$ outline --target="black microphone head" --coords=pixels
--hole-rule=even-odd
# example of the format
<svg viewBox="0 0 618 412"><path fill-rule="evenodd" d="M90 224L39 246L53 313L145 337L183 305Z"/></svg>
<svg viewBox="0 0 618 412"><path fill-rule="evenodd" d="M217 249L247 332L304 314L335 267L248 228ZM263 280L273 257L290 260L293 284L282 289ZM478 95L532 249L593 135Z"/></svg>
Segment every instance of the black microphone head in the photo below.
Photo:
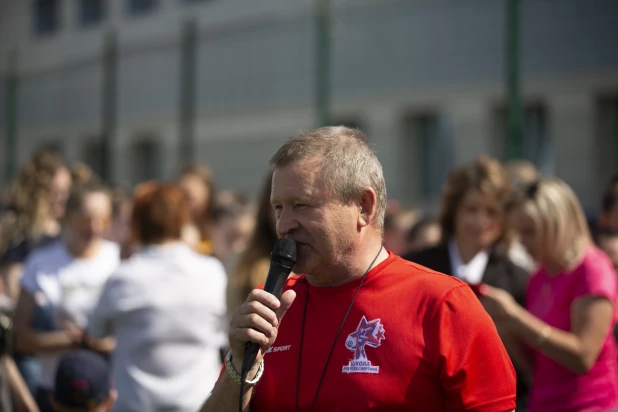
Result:
<svg viewBox="0 0 618 412"><path fill-rule="evenodd" d="M292 264L296 263L297 257L297 248L296 243L293 239L284 238L278 240L273 250L271 255L273 259L277 257L282 258L288 260L292 262Z"/></svg>

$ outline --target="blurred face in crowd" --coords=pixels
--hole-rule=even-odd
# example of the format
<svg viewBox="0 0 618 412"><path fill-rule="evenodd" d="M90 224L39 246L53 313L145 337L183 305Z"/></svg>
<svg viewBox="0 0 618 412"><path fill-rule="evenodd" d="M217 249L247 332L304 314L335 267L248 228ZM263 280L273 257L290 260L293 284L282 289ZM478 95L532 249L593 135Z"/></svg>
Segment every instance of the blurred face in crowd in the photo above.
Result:
<svg viewBox="0 0 618 412"><path fill-rule="evenodd" d="M271 202L276 212L276 228L279 238L288 237L297 241L297 262L294 268L295 273L304 273L310 276L316 273L328 273L329 269L344 264L345 257L354 246L358 220L359 208L353 204L344 204L329 191L320 174L320 160L314 158L293 163L275 170L272 181Z"/></svg>
<svg viewBox="0 0 618 412"><path fill-rule="evenodd" d="M206 210L210 197L209 189L197 175L187 174L180 177L178 181L178 184L188 197L191 209L192 216L198 220L203 216Z"/></svg>
<svg viewBox="0 0 618 412"><path fill-rule="evenodd" d="M391 224L385 226L383 238L383 244L386 249L391 251L397 255L404 255L408 250L407 239L407 235L410 229L415 224L416 216L411 212L405 212L403 213L398 213L392 217L393 220Z"/></svg>
<svg viewBox="0 0 618 412"><path fill-rule="evenodd" d="M52 218L59 220L64 216L66 204L70 191L72 182L70 172L65 168L61 168L56 173L50 183L49 192L49 198L48 196L50 214Z"/></svg>
<svg viewBox="0 0 618 412"><path fill-rule="evenodd" d="M455 236L458 242L473 245L480 250L489 247L499 238L502 228L502 216L499 205L494 199L484 194L479 190L474 189L467 192L463 198L457 210L455 217Z"/></svg>
<svg viewBox="0 0 618 412"><path fill-rule="evenodd" d="M75 244L84 245L102 239L109 227L111 219L111 200L107 194L100 192L94 192L86 195L80 210L70 211L67 217L67 228L70 233L71 239Z"/></svg>
<svg viewBox="0 0 618 412"><path fill-rule="evenodd" d="M219 259L225 263L231 256L239 254L244 250L255 226L255 220L252 215L247 213L237 217L229 217L224 219L216 224L213 230L213 245L215 254Z"/></svg>
<svg viewBox="0 0 618 412"><path fill-rule="evenodd" d="M618 236L604 236L599 239L599 248L609 257L616 272L618 273Z"/></svg>
<svg viewBox="0 0 618 412"><path fill-rule="evenodd" d="M399 255L403 254L405 249L405 236L406 232L405 228L397 225L396 221L392 226L390 226L384 230L384 239L383 243L386 249L391 251L396 254Z"/></svg>
<svg viewBox="0 0 618 412"><path fill-rule="evenodd" d="M407 248L409 252L419 251L436 246L440 243L441 239L441 230L440 226L437 222L426 226L423 230L419 232L417 237L408 242Z"/></svg>

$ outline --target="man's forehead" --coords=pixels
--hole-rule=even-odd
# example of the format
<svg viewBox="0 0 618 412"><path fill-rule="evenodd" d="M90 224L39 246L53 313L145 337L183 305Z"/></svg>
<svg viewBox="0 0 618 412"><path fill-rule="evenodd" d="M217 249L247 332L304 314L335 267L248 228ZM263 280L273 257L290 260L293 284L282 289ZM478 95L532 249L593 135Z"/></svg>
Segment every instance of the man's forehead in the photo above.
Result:
<svg viewBox="0 0 618 412"><path fill-rule="evenodd" d="M280 184L286 182L296 181L302 184L315 185L320 183L322 163L319 159L309 159L291 163L281 167L276 168L273 173L272 183Z"/></svg>
<svg viewBox="0 0 618 412"><path fill-rule="evenodd" d="M309 197L316 194L318 187L314 179L309 178L309 176L296 176L294 178L283 180L273 176L273 182L271 190L271 200L278 200L289 197Z"/></svg>
<svg viewBox="0 0 618 412"><path fill-rule="evenodd" d="M318 195L318 193L325 194L319 166L312 162L298 162L274 170L272 179L271 200L282 196L301 197L305 196L308 197Z"/></svg>

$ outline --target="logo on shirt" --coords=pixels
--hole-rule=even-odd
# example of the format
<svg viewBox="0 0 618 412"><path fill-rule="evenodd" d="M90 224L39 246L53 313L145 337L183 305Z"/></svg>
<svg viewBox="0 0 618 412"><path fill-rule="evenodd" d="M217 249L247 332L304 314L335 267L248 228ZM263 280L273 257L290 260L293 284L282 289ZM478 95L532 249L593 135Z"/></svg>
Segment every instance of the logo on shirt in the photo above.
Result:
<svg viewBox="0 0 618 412"><path fill-rule="evenodd" d="M354 358L350 361L348 365L344 365L342 369L342 373L379 373L379 366L373 366L367 357L366 351L366 347L376 348L380 346L381 341L385 339L385 330L379 318L369 321L363 315L355 332L348 335L345 344L346 348L354 353Z"/></svg>
<svg viewBox="0 0 618 412"><path fill-rule="evenodd" d="M286 351L290 350L291 346L292 345L285 345L283 346L273 346L268 349L266 353L266 354L275 352L279 352Z"/></svg>

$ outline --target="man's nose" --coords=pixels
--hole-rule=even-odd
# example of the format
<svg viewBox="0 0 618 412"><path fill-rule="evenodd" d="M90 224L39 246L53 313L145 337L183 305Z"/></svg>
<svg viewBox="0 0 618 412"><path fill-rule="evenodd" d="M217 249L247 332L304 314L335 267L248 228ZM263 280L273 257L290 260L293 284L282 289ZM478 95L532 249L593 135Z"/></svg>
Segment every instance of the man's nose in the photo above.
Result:
<svg viewBox="0 0 618 412"><path fill-rule="evenodd" d="M279 237L282 238L289 234L290 232L299 227L298 223L291 208L283 207L277 219L276 226L276 230Z"/></svg>

